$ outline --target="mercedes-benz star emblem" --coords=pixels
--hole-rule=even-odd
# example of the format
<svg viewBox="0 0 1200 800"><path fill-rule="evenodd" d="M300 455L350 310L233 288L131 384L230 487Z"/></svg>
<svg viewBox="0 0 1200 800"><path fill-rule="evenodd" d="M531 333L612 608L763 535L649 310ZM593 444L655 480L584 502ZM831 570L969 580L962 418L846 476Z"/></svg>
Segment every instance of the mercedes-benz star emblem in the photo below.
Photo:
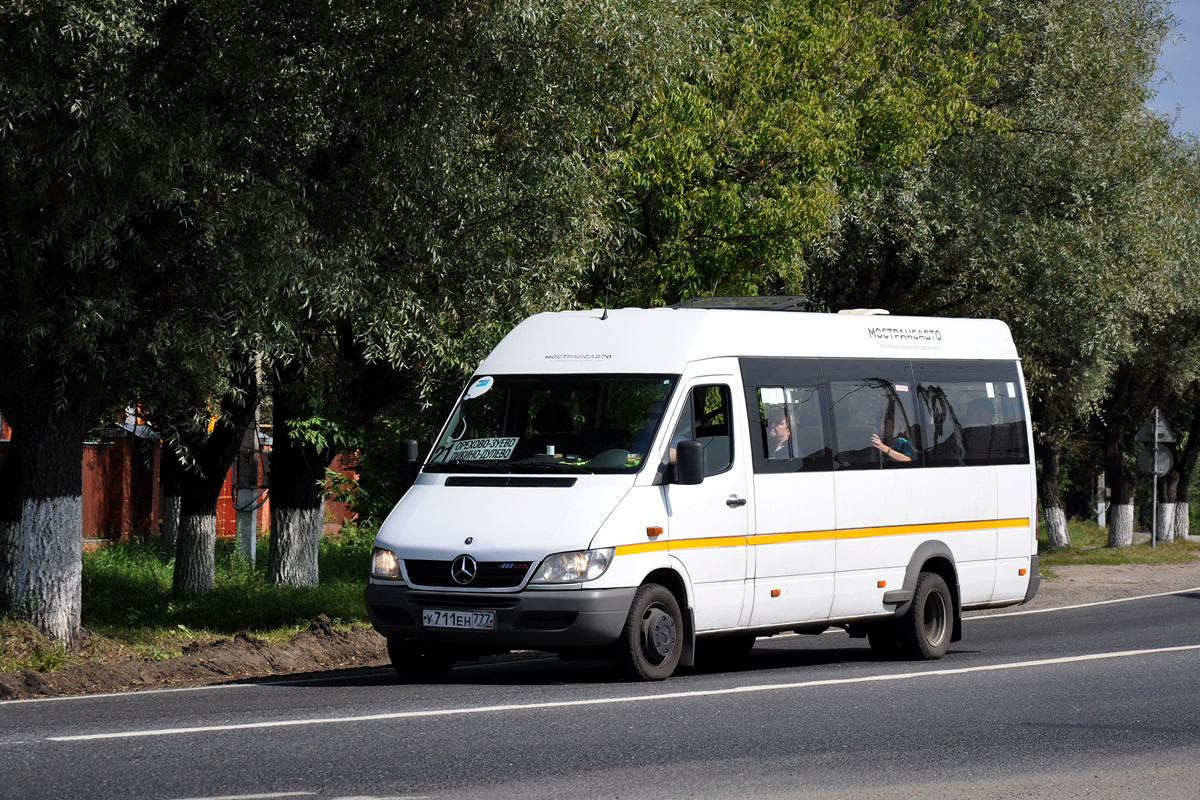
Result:
<svg viewBox="0 0 1200 800"><path fill-rule="evenodd" d="M452 562L451 571L451 576L455 582L461 585L466 585L471 583L475 579L478 569L478 565L474 558L468 555L461 555Z"/></svg>

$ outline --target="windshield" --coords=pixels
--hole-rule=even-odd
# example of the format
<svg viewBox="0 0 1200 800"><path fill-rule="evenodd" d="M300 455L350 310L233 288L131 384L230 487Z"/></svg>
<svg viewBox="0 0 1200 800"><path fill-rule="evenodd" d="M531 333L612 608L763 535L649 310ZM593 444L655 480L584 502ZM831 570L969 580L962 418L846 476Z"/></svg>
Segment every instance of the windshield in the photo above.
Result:
<svg viewBox="0 0 1200 800"><path fill-rule="evenodd" d="M431 472L497 472L636 473L644 460L678 376L666 375L588 375L476 376L453 413L441 440L436 444L424 469Z"/></svg>

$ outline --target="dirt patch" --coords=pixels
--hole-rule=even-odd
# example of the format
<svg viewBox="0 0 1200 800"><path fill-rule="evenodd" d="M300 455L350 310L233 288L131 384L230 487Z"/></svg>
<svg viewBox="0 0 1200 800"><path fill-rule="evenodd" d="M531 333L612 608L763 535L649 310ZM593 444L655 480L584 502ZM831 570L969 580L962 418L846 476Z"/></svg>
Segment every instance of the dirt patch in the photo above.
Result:
<svg viewBox="0 0 1200 800"><path fill-rule="evenodd" d="M115 664L86 663L48 673L29 670L0 674L0 700L188 686L308 672L388 666L385 640L370 627L357 627L349 631L334 629L327 617L322 616L286 643L271 644L244 634L210 643L190 645L181 656L159 661L135 659ZM1055 577L1042 579L1038 595L1028 604L1005 609L968 612L968 616L1067 606L1153 594L1181 591L1200 587L1200 558L1189 564L1095 566L1081 565L1053 567Z"/></svg>
<svg viewBox="0 0 1200 800"><path fill-rule="evenodd" d="M385 640L370 627L357 627L348 631L333 628L328 617L320 616L308 628L285 643L271 644L244 634L210 643L189 645L181 656L163 660L134 659L116 664L91 663L73 666L49 673L27 670L0 674L0 700L17 699L196 685L275 675L388 665Z"/></svg>

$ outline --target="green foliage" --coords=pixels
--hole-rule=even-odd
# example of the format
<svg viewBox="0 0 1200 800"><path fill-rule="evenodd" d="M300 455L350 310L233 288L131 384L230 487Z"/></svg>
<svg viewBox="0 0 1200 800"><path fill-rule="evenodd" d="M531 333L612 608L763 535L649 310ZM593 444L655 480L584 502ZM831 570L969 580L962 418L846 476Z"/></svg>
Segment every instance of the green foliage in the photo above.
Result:
<svg viewBox="0 0 1200 800"><path fill-rule="evenodd" d="M161 556L156 542L121 544L100 549L84 557L83 611L85 628L137 644L171 637L189 639L211 635L230 635L244 631L266 636L272 631L294 631L322 613L343 623L366 624L362 595L365 588L372 534L365 531L333 541L323 539L319 556L322 585L306 588L280 586L266 583L267 542L260 541L256 569L238 555L232 542L218 541L215 590L210 594L178 598L172 596L172 561Z"/></svg>
<svg viewBox="0 0 1200 800"><path fill-rule="evenodd" d="M657 305L696 295L769 293L798 287L803 275L803 248L824 232L843 190L873 183L881 173L918 163L952 131L980 123L991 115L975 102L1007 46L980 38L981 9L974 3L929 3L907 11L908 5L884 0L863 0L849 4L817 0L801 3L718 3L720 48L704 54L687 78L668 83L634 110L608 168L621 189L617 204L620 233L609 260L592 281L592 297L603 297L610 289L624 304Z"/></svg>
<svg viewBox="0 0 1200 800"><path fill-rule="evenodd" d="M881 306L902 313L990 316L1007 321L1013 331L1033 399L1039 440L1060 443L1081 427L1106 393L1115 365L1133 348L1141 315L1151 308L1168 308L1178 299L1179 213L1162 214L1165 206L1182 209L1171 199L1176 145L1162 121L1152 118L1142 105L1158 49L1170 22L1166 3L1122 0L986 3L985 35L994 42L1014 38L1022 45L982 102L1009 121L1005 131L952 136L921 169L894 174L883 186L851 195L831 237L812 251L808 291L824 307Z"/></svg>
<svg viewBox="0 0 1200 800"><path fill-rule="evenodd" d="M1090 521L1069 521L1067 525L1072 545L1047 551L1044 538L1039 537L1039 568L1079 564L1104 565L1129 564L1178 564L1191 563L1200 556L1200 542L1181 541L1159 542L1152 547L1148 539L1120 548L1107 547L1108 531Z"/></svg>

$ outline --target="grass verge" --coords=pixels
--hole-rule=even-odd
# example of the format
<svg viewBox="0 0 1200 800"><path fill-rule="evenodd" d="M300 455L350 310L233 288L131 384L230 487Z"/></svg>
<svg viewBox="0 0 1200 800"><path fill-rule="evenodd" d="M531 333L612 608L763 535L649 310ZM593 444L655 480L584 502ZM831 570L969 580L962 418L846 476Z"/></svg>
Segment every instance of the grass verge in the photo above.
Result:
<svg viewBox="0 0 1200 800"><path fill-rule="evenodd" d="M1108 536L1107 529L1096 525L1093 521L1068 521L1068 530L1071 546L1049 550L1045 538L1039 537L1039 567L1045 575L1046 568L1069 565L1170 564L1190 563L1200 555L1200 542L1188 541L1158 542L1152 547L1148 538L1138 539L1127 547L1111 548L1107 546Z"/></svg>
<svg viewBox="0 0 1200 800"><path fill-rule="evenodd" d="M0 617L0 672L28 669L49 671L84 662L114 663L132 658L163 659L179 655L188 644L226 638L243 631L265 641L286 641L323 613L338 627L367 623L363 599L373 531L349 531L336 539L324 539L319 554L320 585L316 587L289 587L267 584L265 577L268 554L267 540L260 540L254 568L238 554L232 541L218 541L216 551L215 589L211 594L175 598L171 591L174 561L161 555L157 541L121 543L83 554L82 624L87 634L74 652L41 635L29 624L13 617Z"/></svg>

